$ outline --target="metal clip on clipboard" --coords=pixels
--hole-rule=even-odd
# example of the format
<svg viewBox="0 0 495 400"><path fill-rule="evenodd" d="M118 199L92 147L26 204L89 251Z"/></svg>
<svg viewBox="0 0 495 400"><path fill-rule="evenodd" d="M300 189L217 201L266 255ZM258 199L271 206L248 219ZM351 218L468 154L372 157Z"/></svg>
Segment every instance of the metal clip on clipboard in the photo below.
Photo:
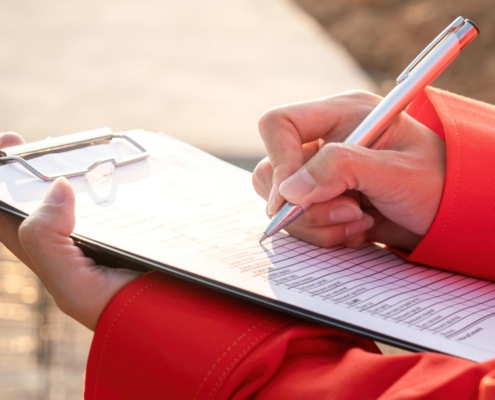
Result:
<svg viewBox="0 0 495 400"><path fill-rule="evenodd" d="M118 134L114 133L107 127L98 129L64 136L51 139L25 144L3 149L0 149L0 165L9 163L18 162L37 177L45 181L52 181L61 176L68 178L83 175L89 172L104 163L111 163L117 167L145 159L149 156L148 151L130 137L124 134ZM101 144L108 143L117 138L123 139L129 142L140 151L140 153L117 160L114 156L105 157L95 160L92 164L85 168L67 171L52 175L46 175L33 166L28 160L37 157L47 154L72 150L84 147Z"/></svg>

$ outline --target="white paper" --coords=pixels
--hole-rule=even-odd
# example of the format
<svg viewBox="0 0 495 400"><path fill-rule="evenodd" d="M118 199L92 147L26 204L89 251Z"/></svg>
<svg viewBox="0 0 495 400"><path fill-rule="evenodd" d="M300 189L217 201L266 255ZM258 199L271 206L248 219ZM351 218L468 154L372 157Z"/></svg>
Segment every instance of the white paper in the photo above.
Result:
<svg viewBox="0 0 495 400"><path fill-rule="evenodd" d="M250 174L230 165L166 135L157 135L141 131L131 131L130 135L151 152L147 160L114 169L111 165L102 166L83 177L69 179L77 196L75 233L91 239L207 278L359 327L438 351L477 361L484 361L495 357L495 283L407 263L381 247L369 245L357 250L340 247L324 249L300 241L282 232L262 246L257 243L268 221L264 213L265 203L252 191ZM16 163L0 167L0 200L28 214L34 211L42 200L50 184L40 181ZM125 156L136 150L122 141L116 141L111 144L91 147L71 152L44 156L34 160L39 168L51 172L89 165L95 158L110 154Z"/></svg>

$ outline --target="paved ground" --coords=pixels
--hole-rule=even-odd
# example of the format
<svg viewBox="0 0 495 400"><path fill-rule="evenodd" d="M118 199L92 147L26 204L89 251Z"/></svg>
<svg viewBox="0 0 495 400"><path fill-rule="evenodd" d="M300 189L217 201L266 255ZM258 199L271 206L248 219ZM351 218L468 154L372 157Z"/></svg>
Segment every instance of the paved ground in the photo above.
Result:
<svg viewBox="0 0 495 400"><path fill-rule="evenodd" d="M118 130L137 128L168 132L209 151L222 155L257 156L264 152L255 127L259 116L265 109L281 104L330 94L356 88L374 88L372 84L341 47L328 38L317 24L286 0L219 0L208 2L193 0L91 0L79 1L49 0L41 2L33 0L0 0L0 129L15 130L34 138L80 131L105 126Z"/></svg>
<svg viewBox="0 0 495 400"><path fill-rule="evenodd" d="M373 89L374 85L341 47L329 38L319 27L288 0L219 0L207 2L196 0L90 0L69 2L62 0L0 0L0 130L12 130L23 134L30 140L106 126L116 130L139 128L166 132L249 169L265 154L256 129L258 117L266 109L279 104L323 96L350 89ZM0 399L65 399L80 398L85 361L91 337L89 332L58 312L34 276L4 249L0 247Z"/></svg>

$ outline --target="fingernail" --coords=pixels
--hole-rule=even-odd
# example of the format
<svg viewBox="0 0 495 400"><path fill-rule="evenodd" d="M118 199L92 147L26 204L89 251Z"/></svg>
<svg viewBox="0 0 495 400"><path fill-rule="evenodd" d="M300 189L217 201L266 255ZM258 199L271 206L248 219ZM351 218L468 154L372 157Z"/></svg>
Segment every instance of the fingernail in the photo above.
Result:
<svg viewBox="0 0 495 400"><path fill-rule="evenodd" d="M347 225L345 229L345 234L347 238L350 238L359 234L369 229L373 226L374 222L374 219L369 215L365 213L363 213L363 218L357 221L352 222Z"/></svg>
<svg viewBox="0 0 495 400"><path fill-rule="evenodd" d="M309 173L306 167L302 167L296 172L291 176L282 182L279 188L279 192L284 198L293 199L299 198L304 196L312 192L316 185L316 184L313 178Z"/></svg>
<svg viewBox="0 0 495 400"><path fill-rule="evenodd" d="M330 222L335 224L354 221L361 218L363 214L362 210L354 204L344 204L346 205L341 205L331 210L329 216Z"/></svg>
<svg viewBox="0 0 495 400"><path fill-rule="evenodd" d="M67 197L68 193L68 183L65 178L61 178L56 180L51 186L48 191L45 198L45 204L54 205L59 205L64 203Z"/></svg>
<svg viewBox="0 0 495 400"><path fill-rule="evenodd" d="M9 147L19 145L24 143L24 141L21 136L14 132L3 132L1 133L0 134L0 148Z"/></svg>
<svg viewBox="0 0 495 400"><path fill-rule="evenodd" d="M267 207L267 211L270 217L275 214L275 213L278 210L274 209L278 198L278 190L277 185L273 184L269 197Z"/></svg>

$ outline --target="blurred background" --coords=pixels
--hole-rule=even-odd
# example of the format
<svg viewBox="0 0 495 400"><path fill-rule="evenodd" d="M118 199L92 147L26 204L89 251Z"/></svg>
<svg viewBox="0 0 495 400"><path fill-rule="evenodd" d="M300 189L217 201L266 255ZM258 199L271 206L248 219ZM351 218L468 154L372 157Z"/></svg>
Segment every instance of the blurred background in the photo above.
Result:
<svg viewBox="0 0 495 400"><path fill-rule="evenodd" d="M458 16L470 19L477 25L481 33L441 75L434 83L434 86L483 101L495 104L495 92L493 88L495 84L495 45L494 2L489 0L433 0L429 1L419 0L408 1L396 0L297 0L298 4L318 21L331 37L343 45L377 85L378 93L385 95L395 84L395 79L427 44Z"/></svg>
<svg viewBox="0 0 495 400"><path fill-rule="evenodd" d="M138 128L168 133L251 171L265 153L257 132L257 121L263 111L276 105L324 96L352 89L365 89L384 94L393 86L395 78L425 45L459 14L478 23L482 33L438 80L436 86L494 103L495 62L493 8L488 0L408 1L390 0L215 0L208 2L196 0L75 0L70 2L62 0L0 0L0 131L17 131L30 141L107 126L118 132ZM4 248L0 246L0 399L77 399L82 397L83 376L92 333L61 313L33 274ZM387 352L398 351L384 347Z"/></svg>

